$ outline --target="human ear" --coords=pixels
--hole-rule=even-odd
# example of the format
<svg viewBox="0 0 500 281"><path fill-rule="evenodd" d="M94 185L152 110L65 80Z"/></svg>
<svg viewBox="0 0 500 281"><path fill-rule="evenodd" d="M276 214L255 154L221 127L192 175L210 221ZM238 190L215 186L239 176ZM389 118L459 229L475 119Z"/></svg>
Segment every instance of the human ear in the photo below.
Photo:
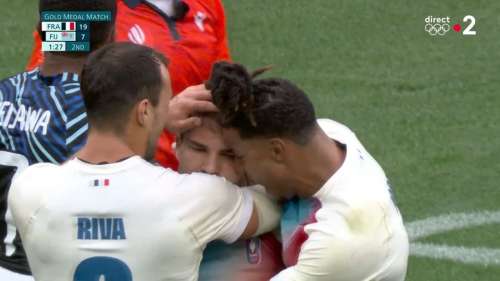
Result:
<svg viewBox="0 0 500 281"><path fill-rule="evenodd" d="M136 107L136 119L139 126L143 127L147 126L147 124L151 122L151 118L153 118L152 113L153 113L151 109L149 101L145 99L139 102Z"/></svg>
<svg viewBox="0 0 500 281"><path fill-rule="evenodd" d="M269 151L268 151L270 156L274 161L279 162L283 162L285 158L284 154L286 149L286 144L282 139L278 138L271 138L268 143Z"/></svg>

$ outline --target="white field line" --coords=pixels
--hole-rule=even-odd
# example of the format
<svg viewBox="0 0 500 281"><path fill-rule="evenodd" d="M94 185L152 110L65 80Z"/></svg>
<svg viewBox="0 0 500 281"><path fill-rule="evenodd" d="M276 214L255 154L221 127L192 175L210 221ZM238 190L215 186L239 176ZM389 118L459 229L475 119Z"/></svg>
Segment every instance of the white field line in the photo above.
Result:
<svg viewBox="0 0 500 281"><path fill-rule="evenodd" d="M426 257L436 259L443 259L450 260L466 264L478 264L486 266L491 265L500 265L500 249L494 249L482 247L470 248L460 246L438 245L440 244L413 242L419 239L425 238L432 235L449 232L450 231L463 229L490 224L500 224L500 211L479 211L470 213L457 213L433 217L408 223L406 226L411 243L410 248L411 255L421 257Z"/></svg>
<svg viewBox="0 0 500 281"><path fill-rule="evenodd" d="M436 259L444 259L467 264L478 264L486 266L491 265L500 265L500 249L478 248L468 248L457 246L452 246L420 243L416 242L411 244L410 249L412 256L425 257Z"/></svg>
<svg viewBox="0 0 500 281"><path fill-rule="evenodd" d="M448 232L453 230L464 229L479 226L490 224L500 224L500 211L479 211L481 212L465 213L458 213L433 217L408 223L406 226L410 240L413 241L433 235ZM500 240L500 233L499 238Z"/></svg>

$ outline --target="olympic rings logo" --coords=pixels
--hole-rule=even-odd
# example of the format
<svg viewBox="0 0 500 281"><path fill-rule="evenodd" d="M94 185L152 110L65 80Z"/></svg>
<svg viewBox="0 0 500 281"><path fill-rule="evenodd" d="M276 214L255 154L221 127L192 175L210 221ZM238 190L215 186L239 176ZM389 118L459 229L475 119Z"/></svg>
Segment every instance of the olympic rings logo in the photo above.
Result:
<svg viewBox="0 0 500 281"><path fill-rule="evenodd" d="M440 24L439 23L433 24L427 23L425 26L425 31L427 32L432 36L440 35L441 36L445 35L450 29L450 25L446 23Z"/></svg>

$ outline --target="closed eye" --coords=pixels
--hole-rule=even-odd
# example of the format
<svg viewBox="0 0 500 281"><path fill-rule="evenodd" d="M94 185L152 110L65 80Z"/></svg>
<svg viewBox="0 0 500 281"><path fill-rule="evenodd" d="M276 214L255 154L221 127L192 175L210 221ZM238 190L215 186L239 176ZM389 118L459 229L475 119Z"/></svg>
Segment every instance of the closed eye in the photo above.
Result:
<svg viewBox="0 0 500 281"><path fill-rule="evenodd" d="M187 143L188 147L193 150L199 152L206 152L207 150L208 149L204 146L200 144L189 140Z"/></svg>
<svg viewBox="0 0 500 281"><path fill-rule="evenodd" d="M235 154L232 150L227 150L229 151L222 151L221 154L223 156L227 158L228 158L233 161L237 159L236 155Z"/></svg>

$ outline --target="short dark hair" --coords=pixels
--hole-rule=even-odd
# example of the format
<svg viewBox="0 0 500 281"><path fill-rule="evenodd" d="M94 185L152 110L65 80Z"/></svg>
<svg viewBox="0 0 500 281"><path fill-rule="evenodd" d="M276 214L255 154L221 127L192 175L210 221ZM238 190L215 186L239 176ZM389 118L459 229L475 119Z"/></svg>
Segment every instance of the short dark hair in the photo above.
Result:
<svg viewBox="0 0 500 281"><path fill-rule="evenodd" d="M116 0L39 0L39 13L47 11L111 11L112 21L104 22L90 22L90 45L91 51L93 51L107 43L110 37L114 35L114 30L116 18L117 8ZM87 53L74 52L69 54L76 55L87 55ZM41 32L40 25L37 31Z"/></svg>
<svg viewBox="0 0 500 281"><path fill-rule="evenodd" d="M314 108L311 102L304 92L291 82L287 80L278 78L271 78L255 80L255 75L249 74L246 68L240 64L225 62L219 62L214 64L210 78L206 85L212 92L213 100L219 111L219 122L225 127L237 128L242 138L263 137L286 137L299 144L305 144L309 141L316 124L316 118Z"/></svg>
<svg viewBox="0 0 500 281"><path fill-rule="evenodd" d="M119 133L123 133L126 123L126 118L136 103L143 99L149 99L154 106L158 105L159 96L163 86L162 82L161 65L167 67L168 61L163 55L148 47L129 43L124 42L120 43L111 43L91 54L84 65L81 80L81 90L86 108L89 122L91 127L109 130Z"/></svg>

